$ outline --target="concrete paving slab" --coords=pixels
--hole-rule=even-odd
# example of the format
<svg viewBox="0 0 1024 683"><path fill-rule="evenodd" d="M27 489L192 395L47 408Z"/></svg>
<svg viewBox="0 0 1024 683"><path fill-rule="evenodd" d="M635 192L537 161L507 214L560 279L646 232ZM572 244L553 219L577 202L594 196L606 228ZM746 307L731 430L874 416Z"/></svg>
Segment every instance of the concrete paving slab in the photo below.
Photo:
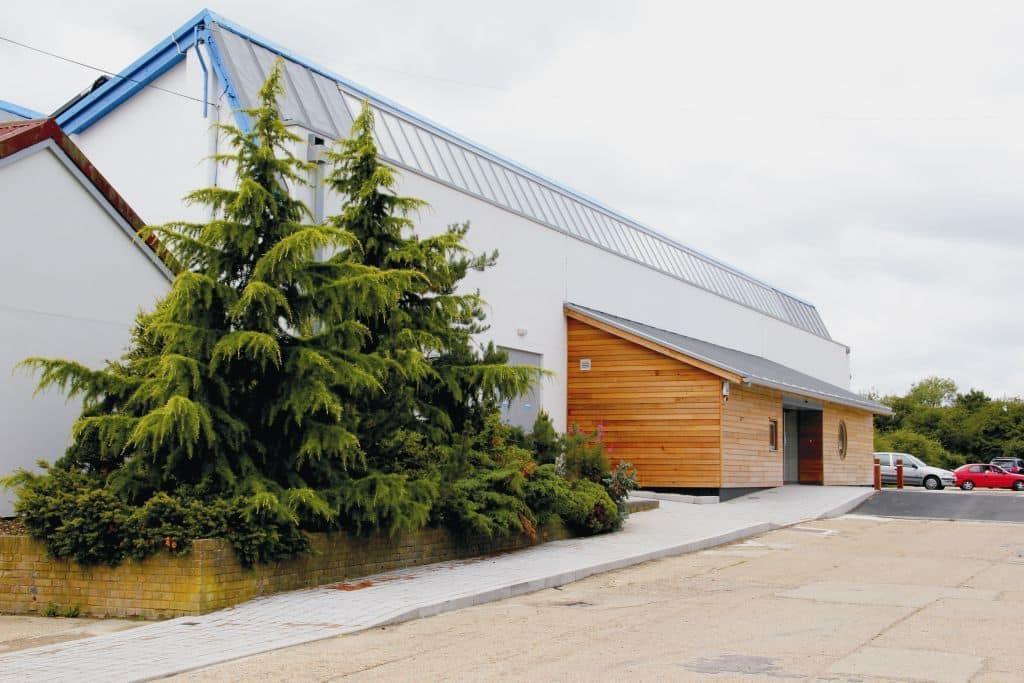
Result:
<svg viewBox="0 0 1024 683"><path fill-rule="evenodd" d="M831 668L832 672L858 675L872 678L881 677L940 683L968 683L971 679L982 667L982 659L974 656L931 650L918 650L872 647L865 647L835 663Z"/></svg>
<svg viewBox="0 0 1024 683"><path fill-rule="evenodd" d="M940 642L948 651L990 659L990 668L1016 673L1015 679L1024 680L1024 649L998 646L1000 639L1008 636L1012 639L1016 634L1007 633L1006 624L1019 624L1021 611L1020 603L1002 600L978 602L967 600L943 599L920 610L895 625L877 638L873 644L883 647L911 647L919 645L926 648Z"/></svg>
<svg viewBox="0 0 1024 683"><path fill-rule="evenodd" d="M811 600L825 602L865 605L883 605L909 607L922 607L943 598L982 601L994 601L999 591L967 588L946 588L923 585L882 584L842 582L817 582L779 593L779 597Z"/></svg>
<svg viewBox="0 0 1024 683"><path fill-rule="evenodd" d="M491 558L427 566L370 577L370 587L350 592L321 588L266 597L208 615L170 620L95 638L25 650L0 657L0 681L75 680L123 681L159 677L286 647L403 621L566 584L602 572L716 546L778 528L848 511L872 494L870 489L855 487L785 487L715 505L694 505L661 501L660 508L630 518L622 532L591 538L559 541ZM380 580L402 575L404 581Z"/></svg>

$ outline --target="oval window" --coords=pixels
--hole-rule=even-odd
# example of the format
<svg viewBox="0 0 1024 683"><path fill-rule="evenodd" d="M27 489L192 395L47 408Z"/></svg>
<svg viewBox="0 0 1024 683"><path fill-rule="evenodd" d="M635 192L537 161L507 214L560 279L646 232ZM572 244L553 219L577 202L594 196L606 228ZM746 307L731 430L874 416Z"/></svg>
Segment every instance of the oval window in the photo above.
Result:
<svg viewBox="0 0 1024 683"><path fill-rule="evenodd" d="M838 450L840 459L844 459L847 453L848 437L845 421L840 420L838 434Z"/></svg>

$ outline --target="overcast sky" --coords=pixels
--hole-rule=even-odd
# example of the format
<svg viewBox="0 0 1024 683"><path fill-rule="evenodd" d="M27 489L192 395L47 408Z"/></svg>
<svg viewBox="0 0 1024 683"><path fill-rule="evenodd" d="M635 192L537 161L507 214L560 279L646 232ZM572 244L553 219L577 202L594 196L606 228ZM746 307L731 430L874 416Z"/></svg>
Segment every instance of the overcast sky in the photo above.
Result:
<svg viewBox="0 0 1024 683"><path fill-rule="evenodd" d="M282 45L626 214L816 304L834 338L852 347L853 389L901 393L914 381L936 373L997 396L1024 394L1024 326L1020 303L1024 252L1024 4L1015 2L786 1L716 2L526 1L338 2L222 0L209 8ZM35 0L5 8L0 35L106 69L120 70L200 9L202 4L111 1L60 3ZM0 42L0 98L49 112L90 83L99 73Z"/></svg>

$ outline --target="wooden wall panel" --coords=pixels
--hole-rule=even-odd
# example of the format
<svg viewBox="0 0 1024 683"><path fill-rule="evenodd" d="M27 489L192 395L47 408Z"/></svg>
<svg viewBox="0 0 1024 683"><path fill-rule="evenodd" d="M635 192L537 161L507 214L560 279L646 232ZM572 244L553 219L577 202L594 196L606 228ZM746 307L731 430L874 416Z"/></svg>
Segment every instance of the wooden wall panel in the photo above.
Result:
<svg viewBox="0 0 1024 683"><path fill-rule="evenodd" d="M869 412L832 404L826 404L823 411L824 425L823 430L824 482L831 485L871 485L873 481L873 416ZM843 460L839 458L838 441L839 423L840 419L844 420L847 427L848 440L847 455Z"/></svg>
<svg viewBox="0 0 1024 683"><path fill-rule="evenodd" d="M635 464L641 485L647 487L716 488L721 486L720 440L721 430L721 382L716 376L576 320L568 318L568 399L567 422L589 431L602 424L613 461L625 460ZM591 371L579 370L582 357L591 359Z"/></svg>
<svg viewBox="0 0 1024 683"><path fill-rule="evenodd" d="M723 407L722 434L722 487L771 487L783 485L784 472L782 395L777 391L758 387L748 387L733 385L730 389L730 397ZM772 418L778 421L778 450L772 452L769 442L769 422Z"/></svg>

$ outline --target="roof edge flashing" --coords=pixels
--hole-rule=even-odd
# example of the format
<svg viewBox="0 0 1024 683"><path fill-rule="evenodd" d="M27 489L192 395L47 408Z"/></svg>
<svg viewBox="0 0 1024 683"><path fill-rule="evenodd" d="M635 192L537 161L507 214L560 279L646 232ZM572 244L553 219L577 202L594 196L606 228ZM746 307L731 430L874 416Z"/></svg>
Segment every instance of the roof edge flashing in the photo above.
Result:
<svg viewBox="0 0 1024 683"><path fill-rule="evenodd" d="M706 345L769 363L772 367L782 368L849 395L807 387L771 377L757 375L719 360L654 336L637 327L638 323L569 302L562 304L566 315L584 321L590 319L643 339L651 343L684 356L690 357L701 362L742 378L742 384L748 386L758 386L788 393L883 415L893 414L888 406L859 396L852 392L765 358L708 342L689 338ZM686 336L659 328L652 328L681 337Z"/></svg>
<svg viewBox="0 0 1024 683"><path fill-rule="evenodd" d="M0 110L27 120L46 118L46 114L5 100L0 100Z"/></svg>

